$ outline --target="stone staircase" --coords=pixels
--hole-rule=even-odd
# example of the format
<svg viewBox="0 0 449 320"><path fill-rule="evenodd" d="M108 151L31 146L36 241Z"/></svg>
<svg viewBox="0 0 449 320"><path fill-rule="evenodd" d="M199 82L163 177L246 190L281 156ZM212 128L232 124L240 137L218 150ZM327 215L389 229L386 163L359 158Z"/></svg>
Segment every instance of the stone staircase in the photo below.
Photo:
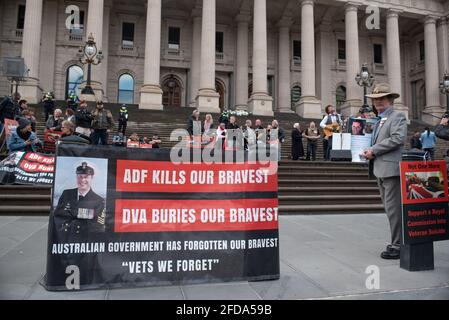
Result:
<svg viewBox="0 0 449 320"><path fill-rule="evenodd" d="M295 114L274 114L285 131L286 141L282 146L282 160L279 166L279 202L280 214L339 214L384 212L376 181L368 179L368 170L367 165L344 162L336 162L322 161L323 156L322 141L318 143L316 162L290 160L291 148L291 129L296 122L301 123L301 128L305 128L311 120L301 118ZM156 133L161 137L163 148L169 148L178 143L169 139L172 130L179 128L186 128L187 120L193 109L189 108L166 108L162 111L139 111L137 106L128 106L130 117L127 134L135 132L142 136L151 136ZM48 215L50 210L51 188L47 187L21 186L0 186L0 215ZM37 125L38 136L43 137L44 128L42 107L36 105ZM447 142L438 140L436 156L441 159L448 146ZM109 104L105 107L110 109L116 120L120 105ZM421 128L421 124L412 122L409 128L409 139L416 129ZM271 123L272 117L257 117L262 120L265 125ZM246 119L238 119L238 124L243 124ZM248 116L254 124L256 117ZM219 114L213 114L216 123ZM306 153L306 143L304 139L304 150Z"/></svg>
<svg viewBox="0 0 449 320"><path fill-rule="evenodd" d="M383 211L377 186L376 181L368 179L368 171L366 165L334 162L296 162L288 160L280 162L278 175L279 183L279 202L280 214L317 214L348 213L367 213ZM0 186L0 215L48 215L50 210L51 194L51 187L15 186Z"/></svg>

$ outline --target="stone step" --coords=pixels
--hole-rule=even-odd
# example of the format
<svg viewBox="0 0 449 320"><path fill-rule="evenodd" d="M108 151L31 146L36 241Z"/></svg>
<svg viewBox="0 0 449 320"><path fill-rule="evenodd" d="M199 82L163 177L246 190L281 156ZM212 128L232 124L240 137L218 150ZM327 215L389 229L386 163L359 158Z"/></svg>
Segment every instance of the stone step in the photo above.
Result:
<svg viewBox="0 0 449 320"><path fill-rule="evenodd" d="M363 180L368 179L368 172L297 172L299 171L291 172L284 172L280 171L278 175L279 179L283 179L286 177L292 177L304 178L308 177L312 179L321 180L326 180L331 181L335 179L339 179L350 178L353 180Z"/></svg>
<svg viewBox="0 0 449 320"><path fill-rule="evenodd" d="M335 205L358 204L381 204L381 198L379 194L377 195L325 195L279 195L279 206L298 205L322 205L325 203Z"/></svg>
<svg viewBox="0 0 449 320"><path fill-rule="evenodd" d="M329 189L333 189L337 190L341 187L377 187L377 183L376 180L345 180L339 179L331 180L323 179L319 180L311 179L287 179L283 178L278 180L279 187L306 187L304 186L311 187L326 187Z"/></svg>
<svg viewBox="0 0 449 320"><path fill-rule="evenodd" d="M326 186L320 187L279 187L278 192L279 195L349 195L347 194L356 195L379 195L379 191L378 187L346 187L330 188Z"/></svg>
<svg viewBox="0 0 449 320"><path fill-rule="evenodd" d="M21 205L5 206L1 205L0 208L0 215L19 216L35 215L44 216L48 216L50 212L51 208L50 205L46 206L46 205L42 206L28 205Z"/></svg>
<svg viewBox="0 0 449 320"><path fill-rule="evenodd" d="M0 185L0 195L50 195L51 191L51 187L47 186L36 186L14 185Z"/></svg>
<svg viewBox="0 0 449 320"><path fill-rule="evenodd" d="M291 172L305 172L303 171L310 172L342 172L353 173L353 172L362 173L360 172L367 174L368 172L367 168L363 167L341 166L324 166L326 165L318 166L303 166L299 165L297 166L279 166L278 168L278 172L280 173Z"/></svg>
<svg viewBox="0 0 449 320"><path fill-rule="evenodd" d="M280 205L279 210L280 214L285 215L291 215L324 214L348 214L385 213L384 208L382 204L345 204L343 205Z"/></svg>
<svg viewBox="0 0 449 320"><path fill-rule="evenodd" d="M51 204L51 194L44 195L38 194L0 194L0 200L1 206L20 206L26 203L29 204L33 204L33 206L43 206Z"/></svg>
<svg viewBox="0 0 449 320"><path fill-rule="evenodd" d="M325 161L321 160L311 161L300 160L296 161L292 160L286 160L288 159L280 161L279 164L279 168L284 167L304 166L311 167L320 167L322 166L327 167L331 167L336 168L340 167L363 168L368 171L368 165L363 163L357 163L338 161Z"/></svg>

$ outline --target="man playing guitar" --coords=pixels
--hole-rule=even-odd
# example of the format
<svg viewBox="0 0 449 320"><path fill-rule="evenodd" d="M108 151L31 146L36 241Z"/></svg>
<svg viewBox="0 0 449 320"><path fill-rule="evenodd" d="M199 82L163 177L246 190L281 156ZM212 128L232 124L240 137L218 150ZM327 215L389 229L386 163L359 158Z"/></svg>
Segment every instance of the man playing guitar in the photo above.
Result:
<svg viewBox="0 0 449 320"><path fill-rule="evenodd" d="M321 122L320 126L323 130L324 134L324 138L323 142L326 146L326 142L327 144L326 153L325 151L324 158L326 160L330 160L330 151L332 148L332 134L341 132L342 120L340 115L336 113L334 106L328 105L325 109L326 115Z"/></svg>

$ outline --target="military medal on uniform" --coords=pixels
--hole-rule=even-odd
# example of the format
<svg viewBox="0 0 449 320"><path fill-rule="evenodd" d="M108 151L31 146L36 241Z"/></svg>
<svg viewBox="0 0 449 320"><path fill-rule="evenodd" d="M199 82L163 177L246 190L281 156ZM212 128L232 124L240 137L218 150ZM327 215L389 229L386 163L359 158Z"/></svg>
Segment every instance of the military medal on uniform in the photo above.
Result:
<svg viewBox="0 0 449 320"><path fill-rule="evenodd" d="M94 217L94 209L80 208L78 208L78 213L77 218L79 219L92 220Z"/></svg>

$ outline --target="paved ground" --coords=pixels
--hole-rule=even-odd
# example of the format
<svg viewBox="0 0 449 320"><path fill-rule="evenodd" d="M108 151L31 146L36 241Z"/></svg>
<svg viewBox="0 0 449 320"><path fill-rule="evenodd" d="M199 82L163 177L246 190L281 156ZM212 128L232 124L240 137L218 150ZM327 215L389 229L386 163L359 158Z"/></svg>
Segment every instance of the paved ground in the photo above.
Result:
<svg viewBox="0 0 449 320"><path fill-rule="evenodd" d="M399 261L385 261L379 258L380 251L384 248L389 237L388 224L385 214L377 215L303 216L282 216L280 223L281 279L276 281L250 283L246 282L166 287L91 291L72 293L53 293L45 291L38 283L44 274L46 261L47 227L47 218L39 217L0 217L0 299L134 299L214 300L301 299L449 299L449 242L435 243L435 271L412 273L399 268ZM380 290L368 290L365 285L368 276L365 272L369 265L379 266L380 272Z"/></svg>

